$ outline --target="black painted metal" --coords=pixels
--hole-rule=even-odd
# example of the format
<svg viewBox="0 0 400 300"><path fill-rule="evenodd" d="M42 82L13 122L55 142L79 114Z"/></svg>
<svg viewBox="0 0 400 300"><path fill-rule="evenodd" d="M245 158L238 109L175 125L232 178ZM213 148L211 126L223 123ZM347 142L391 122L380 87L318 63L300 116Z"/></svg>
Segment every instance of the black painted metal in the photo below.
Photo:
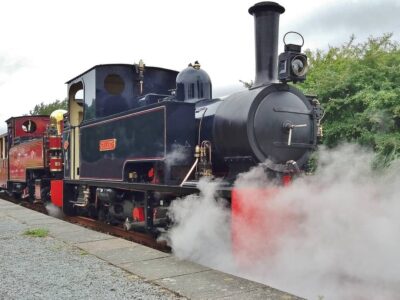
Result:
<svg viewBox="0 0 400 300"><path fill-rule="evenodd" d="M101 118L139 107L138 100L144 95L151 93L155 94L168 95L170 90L175 88L175 82L178 72L171 70L155 67L145 67L143 82L143 89L142 94L138 85L139 75L136 71L135 65L121 64L110 64L106 65L97 65L68 82L68 90L77 83L83 83L84 89L84 122ZM111 75L123 82L120 89L113 92L108 89L106 83L106 78Z"/></svg>
<svg viewBox="0 0 400 300"><path fill-rule="evenodd" d="M137 179L135 165L137 161L152 164L149 170L164 174L164 180L173 172L171 167L159 167L166 162L168 154L172 152L174 144L190 148L189 165L181 164L178 171L187 173L193 161L193 148L198 141L210 140L213 147L213 173L220 178L230 174L232 178L240 172L247 171L251 166L261 162L268 162L275 165L275 171L284 173L286 162L295 160L300 168L304 166L312 149L316 147L317 119L315 108L305 96L297 89L288 85L277 83L277 62L279 15L284 12L284 8L275 2L259 2L248 10L254 16L256 41L256 78L254 87L228 96L224 99L211 99L211 82L207 73L200 69L191 66L180 72L176 81L177 91L176 96L165 96L156 84L161 83L163 90L167 86L161 78L165 75L170 79L174 71L162 72L155 69L155 75L160 76L155 82L155 86L151 87L151 69L147 68L144 80L146 93L139 98L141 107L128 110L113 115L84 121L81 127L82 138L81 177L75 184L88 184L94 186L146 192L151 191L181 195L198 192L196 186L177 186L181 182L163 180ZM133 112L142 112L159 107L166 108L166 116L156 112L142 122L126 124L122 120ZM117 138L117 145L126 145L122 148L101 153L97 149L99 140ZM161 127L164 123L165 136L161 137ZM229 193L231 187L224 187L222 191ZM289 128L292 129L289 146ZM128 172L122 170L129 164ZM120 129L125 133L119 134ZM189 105L190 109L183 107ZM295 127L291 125L303 125Z"/></svg>
<svg viewBox="0 0 400 300"><path fill-rule="evenodd" d="M71 190L71 187L81 185L93 186L98 187L110 188L133 191L144 192L148 191L172 194L177 196L181 196L200 193L197 187L197 183L189 186L167 185L158 184L138 183L119 182L111 181L85 180L64 180L64 190ZM219 194L229 200L232 187L228 185L221 185L218 189ZM72 193L64 196L64 200L68 197L67 199L73 199Z"/></svg>
<svg viewBox="0 0 400 300"><path fill-rule="evenodd" d="M298 90L291 86L283 84L271 84L271 85L234 94L223 100L216 111L213 130L213 140L219 154L225 157L247 157L251 155L256 163L268 160L275 164L284 164L289 160L296 160L299 166L305 165L311 150L316 146L316 138L315 131L316 121L313 117L313 108L308 99ZM292 133L292 145L288 145L288 131L282 126L286 121L295 124L306 124L306 127L296 128Z"/></svg>
<svg viewBox="0 0 400 300"><path fill-rule="evenodd" d="M197 101L201 99L212 99L212 86L211 81L209 75L205 71L201 69L197 69L191 66L189 66L183 70L179 73L176 79L176 96L177 100L182 101L189 101L193 102Z"/></svg>
<svg viewBox="0 0 400 300"><path fill-rule="evenodd" d="M256 72L255 87L278 81L277 80L278 72L277 65L279 26L279 15L285 11L285 8L274 2L261 2L256 4L249 9L249 13L254 16L255 24L255 42L256 64Z"/></svg>
<svg viewBox="0 0 400 300"><path fill-rule="evenodd" d="M123 165L126 160L135 160L162 159L165 155L165 124L164 107L159 107L158 109L136 114L120 119L112 119L107 122L102 122L81 128L81 177L87 177L123 180ZM99 147L99 141L114 139L116 146L115 150L102 151Z"/></svg>
<svg viewBox="0 0 400 300"><path fill-rule="evenodd" d="M65 184L74 185L84 185L100 187L106 187L134 191L155 191L168 193L168 192L185 194L189 194L198 192L198 189L195 187L182 187L170 185L151 184L143 183L135 183L121 182L109 181L87 180L65 180Z"/></svg>
<svg viewBox="0 0 400 300"><path fill-rule="evenodd" d="M303 75L295 74L293 70L292 63L295 59L300 60L303 64L303 69L306 68L307 60L307 56L301 52L301 46L297 45L289 44L285 46L285 51L279 55L279 64L278 69L279 75L278 77L281 82L286 83L291 81L295 83L304 81L306 78L306 71Z"/></svg>
<svg viewBox="0 0 400 300"><path fill-rule="evenodd" d="M153 203L154 197L153 192L147 191L144 194L144 204L145 220L146 228L147 232L152 232L153 230L154 225L153 218Z"/></svg>
<svg viewBox="0 0 400 300"><path fill-rule="evenodd" d="M195 140L194 104L171 101L166 101L107 118L101 119L81 127L81 178L112 180L126 180L125 168L130 164L147 161L152 162L166 162L166 169L178 164L185 165L191 165L182 158L177 162L171 163L170 155L179 146L182 151L174 154L184 156L183 149L194 150ZM104 151L99 150L99 141L114 138L116 146L114 150ZM164 171L165 178L161 182L168 182L169 169Z"/></svg>

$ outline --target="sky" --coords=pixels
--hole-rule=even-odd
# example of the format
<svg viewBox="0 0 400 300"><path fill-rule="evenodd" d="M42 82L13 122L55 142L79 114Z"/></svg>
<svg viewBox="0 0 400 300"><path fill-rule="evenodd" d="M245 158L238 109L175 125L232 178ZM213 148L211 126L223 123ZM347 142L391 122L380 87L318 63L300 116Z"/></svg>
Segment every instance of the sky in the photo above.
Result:
<svg viewBox="0 0 400 300"><path fill-rule="evenodd" d="M66 98L66 81L97 64L118 63L136 63L142 58L147 65L182 70L190 63L198 60L211 77L216 95L240 86L239 80L248 81L254 79L254 18L248 14L247 9L258 1L251 0L222 0L218 1L202 0L148 0L144 1L130 0L61 0L57 1L45 0L0 0L0 100L2 104L0 111L0 132L5 130L5 120L11 117L26 114L38 103L47 103ZM286 8L286 12L280 17L280 52L282 48L282 37L286 31L298 31L305 37L304 49L326 49L330 46L338 46L346 42L353 33L360 43L370 36L379 36L385 33L394 33L394 40L400 40L400 0L327 0L323 1L299 0L280 0L280 4Z"/></svg>

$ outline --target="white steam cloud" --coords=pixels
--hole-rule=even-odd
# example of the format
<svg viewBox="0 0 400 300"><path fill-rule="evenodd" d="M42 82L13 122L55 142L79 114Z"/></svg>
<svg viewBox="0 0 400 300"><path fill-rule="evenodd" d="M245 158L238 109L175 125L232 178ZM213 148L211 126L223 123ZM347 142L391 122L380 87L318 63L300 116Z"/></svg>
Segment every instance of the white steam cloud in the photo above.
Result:
<svg viewBox="0 0 400 300"><path fill-rule="evenodd" d="M48 215L49 215L56 218L63 218L64 216L64 212L63 214L62 209L49 202L50 203L46 203L45 205Z"/></svg>
<svg viewBox="0 0 400 300"><path fill-rule="evenodd" d="M170 208L170 214L174 222L174 226L168 233L167 240L172 246L175 255L181 258L192 260L208 266L225 269L233 266L231 252L229 223L230 217L230 213L227 207L227 202L223 199L215 199L215 192L219 183L218 181L212 182L206 179L201 179L199 185L201 192L200 196L192 195L173 201Z"/></svg>
<svg viewBox="0 0 400 300"><path fill-rule="evenodd" d="M200 187L202 193L198 196L190 196L174 202L171 208L171 213L176 222L168 237L175 255L244 277L311 299L398 299L400 292L400 265L398 257L400 252L400 162L394 162L388 170L378 172L372 169L373 154L354 145L345 145L333 150L322 149L319 154L319 166L315 174L298 179L289 186L283 188L271 187L260 166L238 177L235 186L243 190L242 207L243 219L236 218L233 225L235 247L231 247L231 227L230 212L223 200L213 197L218 183L202 181ZM257 192L258 187L269 187L270 193Z"/></svg>
<svg viewBox="0 0 400 300"><path fill-rule="evenodd" d="M171 151L166 155L165 159L165 163L169 166L175 165L176 164L180 164L186 161L190 155L190 148L186 146L178 144L173 144L172 147Z"/></svg>

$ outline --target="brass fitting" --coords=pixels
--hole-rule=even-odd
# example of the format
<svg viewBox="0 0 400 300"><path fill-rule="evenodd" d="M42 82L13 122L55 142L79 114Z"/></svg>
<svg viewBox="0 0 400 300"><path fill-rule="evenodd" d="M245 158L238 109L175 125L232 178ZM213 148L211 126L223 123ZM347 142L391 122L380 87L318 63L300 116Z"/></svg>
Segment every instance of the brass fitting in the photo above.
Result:
<svg viewBox="0 0 400 300"><path fill-rule="evenodd" d="M199 70L201 66L199 62L197 61L196 60L193 66L194 69Z"/></svg>
<svg viewBox="0 0 400 300"><path fill-rule="evenodd" d="M201 157L200 156L200 146L198 145L196 145L195 149L195 153L194 157L197 158Z"/></svg>

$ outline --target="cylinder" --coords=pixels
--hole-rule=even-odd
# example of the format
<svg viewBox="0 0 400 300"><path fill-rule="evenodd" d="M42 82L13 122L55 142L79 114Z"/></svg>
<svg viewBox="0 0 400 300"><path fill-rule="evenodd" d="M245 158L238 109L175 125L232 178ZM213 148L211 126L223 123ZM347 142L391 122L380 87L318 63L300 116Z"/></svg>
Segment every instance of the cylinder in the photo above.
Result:
<svg viewBox="0 0 400 300"><path fill-rule="evenodd" d="M254 16L255 24L255 43L256 65L256 76L254 86L256 87L272 83L277 81L278 73L277 64L279 28L279 15L285 11L285 8L274 2L260 2L249 8L249 13Z"/></svg>

